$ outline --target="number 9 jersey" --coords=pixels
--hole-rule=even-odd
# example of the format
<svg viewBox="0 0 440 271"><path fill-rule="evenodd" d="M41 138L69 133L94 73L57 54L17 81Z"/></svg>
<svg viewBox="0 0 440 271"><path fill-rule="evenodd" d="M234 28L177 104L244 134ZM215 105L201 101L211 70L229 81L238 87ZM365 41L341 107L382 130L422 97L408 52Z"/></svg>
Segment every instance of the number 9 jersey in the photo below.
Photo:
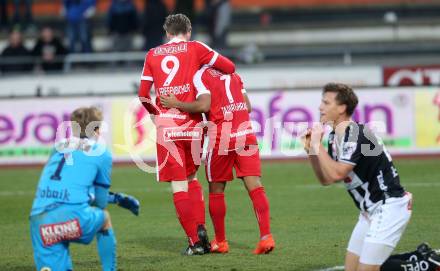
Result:
<svg viewBox="0 0 440 271"><path fill-rule="evenodd" d="M195 123L201 122L201 114L191 114L177 110L169 111L160 104L159 95L165 95L174 94L178 100L185 102L193 102L196 98L196 93L194 89L193 78L194 74L204 65L212 66L227 74L235 72L235 65L228 59L220 55L203 43L196 41L185 41L181 39L175 38L167 43L152 49L147 53L141 78L141 86L139 90L139 97L150 99L149 91L152 83L155 86L157 109L146 109L155 115L160 114L162 118L172 119L174 124L182 124L194 119Z"/></svg>

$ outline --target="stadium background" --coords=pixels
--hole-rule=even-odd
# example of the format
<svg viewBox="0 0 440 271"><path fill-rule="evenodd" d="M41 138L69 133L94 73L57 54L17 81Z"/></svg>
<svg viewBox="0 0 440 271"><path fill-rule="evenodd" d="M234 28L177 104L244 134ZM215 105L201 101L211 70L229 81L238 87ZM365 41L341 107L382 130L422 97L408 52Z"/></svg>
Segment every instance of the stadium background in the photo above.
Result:
<svg viewBox="0 0 440 271"><path fill-rule="evenodd" d="M114 41L107 28L107 11L112 1L97 1L96 12L91 20L93 53L70 53L58 59L62 64L62 70L49 72L42 70L38 56L12 59L2 55L0 62L3 71L0 75L0 214L1 221L0 270L33 270L27 219L39 173L39 167L46 159L55 139L57 126L68 118L70 112L79 106L96 105L103 109L108 126L105 138L117 161L125 165L114 169L114 190L130 193L141 199L142 213L138 219L117 208L111 209L118 240L120 270L205 270L209 269L232 270L312 270L341 265L345 246L356 218L356 211L341 187L323 188L318 186L297 139L301 126L276 126L283 122L309 123L317 121L321 87L328 82L342 82L352 85L360 97L360 104L354 117L361 122L382 121L385 125L380 133L396 161L404 185L415 195L416 203L413 219L397 251L413 249L420 241L428 241L435 246L440 245L438 234L439 201L440 113L440 2L433 0L386 0L328 0L256 1L236 0L229 3L232 8L226 46L217 49L234 60L243 79L254 107L252 116L264 159L263 176L272 208L273 231L279 245L274 254L255 258L249 253L256 240L256 227L249 203L239 182L232 183L228 195L228 229L232 252L225 256L212 255L195 259L180 258L176 252L185 245L174 218L166 186L155 184L155 176L141 171L133 162L132 154L144 161L154 161L153 130L146 114L135 100L145 52L143 48L145 39L141 27L131 35L133 42L131 51L114 51ZM27 25L13 23L13 4L8 4L9 21L0 34L0 52L8 45L8 30L21 28L25 46L32 48L42 27L50 25L66 44L65 21L61 15L62 1L34 0L32 8L33 20ZM98 270L94 248L72 246L76 270ZM202 18L208 1L194 1L195 38L211 44L208 26ZM36 65L30 70L12 73L4 71L8 66L21 61ZM140 21L149 1L135 1ZM169 12L180 6L173 1L164 1ZM190 6L190 1L179 1ZM202 170L199 176L204 181Z"/></svg>

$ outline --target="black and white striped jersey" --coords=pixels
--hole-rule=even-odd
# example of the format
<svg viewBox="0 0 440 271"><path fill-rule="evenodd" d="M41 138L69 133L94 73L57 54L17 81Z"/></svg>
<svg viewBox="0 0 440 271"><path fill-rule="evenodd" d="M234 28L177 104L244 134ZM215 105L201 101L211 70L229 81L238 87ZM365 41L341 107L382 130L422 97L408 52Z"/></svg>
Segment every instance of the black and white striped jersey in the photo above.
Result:
<svg viewBox="0 0 440 271"><path fill-rule="evenodd" d="M363 211L367 211L377 203L391 197L402 197L405 192L404 188L400 185L400 179L391 157L382 142L369 128L362 124L352 123L346 128L344 137L338 138L333 130L329 135L328 148L328 152L332 159L337 161L354 165L353 169L344 181L347 190L358 208Z"/></svg>

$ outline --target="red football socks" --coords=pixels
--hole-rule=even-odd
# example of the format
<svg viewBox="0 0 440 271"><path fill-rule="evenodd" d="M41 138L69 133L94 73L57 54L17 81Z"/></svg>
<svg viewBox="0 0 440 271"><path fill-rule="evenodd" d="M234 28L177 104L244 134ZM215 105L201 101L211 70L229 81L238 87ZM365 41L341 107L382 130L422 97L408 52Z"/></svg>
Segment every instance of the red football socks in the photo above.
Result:
<svg viewBox="0 0 440 271"><path fill-rule="evenodd" d="M261 238L269 234L270 234L270 220L269 203L265 192L264 187L259 187L249 192L249 195L252 201L257 220L259 225L260 233L260 238Z"/></svg>
<svg viewBox="0 0 440 271"><path fill-rule="evenodd" d="M209 210L212 221L214 228L216 240L219 242L225 241L226 240L225 233L225 225L226 205L224 195L224 193L210 193L209 196Z"/></svg>
<svg viewBox="0 0 440 271"><path fill-rule="evenodd" d="M190 200L188 192L178 192L173 194L173 199L177 215L180 222L188 238L190 245L195 245L193 244L199 241L197 233L197 226L195 222L194 215L192 208L191 200Z"/></svg>
<svg viewBox="0 0 440 271"><path fill-rule="evenodd" d="M205 225L205 205L202 186L200 184L197 180L197 179L192 180L194 181L189 182L188 189L189 197L191 201L193 208L195 219L197 225Z"/></svg>

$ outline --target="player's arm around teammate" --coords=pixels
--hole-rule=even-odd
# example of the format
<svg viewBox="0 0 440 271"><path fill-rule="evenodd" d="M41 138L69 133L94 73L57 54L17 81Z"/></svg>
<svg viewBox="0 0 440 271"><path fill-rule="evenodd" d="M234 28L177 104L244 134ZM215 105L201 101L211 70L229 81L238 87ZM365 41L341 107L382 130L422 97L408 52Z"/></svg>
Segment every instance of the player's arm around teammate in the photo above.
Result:
<svg viewBox="0 0 440 271"><path fill-rule="evenodd" d="M195 100L194 88L192 79L197 70L204 65L213 66L227 73L235 72L235 66L233 62L213 50L201 42L190 40L192 27L189 18L182 14L175 14L167 17L163 26L167 36L168 42L148 51L145 58L138 95L142 103L151 116L156 127L156 137L157 163L158 167L157 178L159 182L170 182L173 195L173 201L179 221L186 234L189 245L183 254L187 255L202 254L209 250L209 242L206 238L204 197L202 188L195 177L200 161L199 154L201 147L203 132L201 128L196 125L202 121L201 114L192 114L177 110L169 110L161 104L159 98L164 95L172 94L176 96L178 100L190 102ZM156 103L151 102L150 90L153 85L156 93ZM193 151L194 147L200 149Z"/></svg>
<svg viewBox="0 0 440 271"><path fill-rule="evenodd" d="M217 69L227 74L235 73L235 65L232 61L215 51L205 44L195 40L193 43L194 52L197 57L197 66L195 71L202 67L203 64ZM192 29L190 20L184 14L175 14L167 17L164 26L163 26L168 40L173 41L173 40L190 41ZM141 78L141 83L139 89L138 95L142 103L148 112L153 115L160 114L158 109L151 100L150 93L150 89L154 82L153 75L150 71L152 70L151 65L151 55L155 54L153 49L148 52L145 59L143 71ZM191 74L192 77L195 74Z"/></svg>
<svg viewBox="0 0 440 271"><path fill-rule="evenodd" d="M205 113L209 112L211 104L211 96L208 94L203 94L198 96L194 102L182 102L177 99L175 95L171 94L167 96L165 95L160 97L161 104L168 108L175 108L191 113ZM247 108L249 113L252 112L252 107L249 99L246 93L243 93Z"/></svg>
<svg viewBox="0 0 440 271"><path fill-rule="evenodd" d="M165 107L170 108L176 108L189 113L207 113L210 109L211 101L211 97L209 94L205 94L199 95L195 101L193 102L182 102L178 100L174 94L169 94L168 96L164 95L160 97L161 104Z"/></svg>
<svg viewBox="0 0 440 271"><path fill-rule="evenodd" d="M269 253L274 249L275 245L270 229L269 203L263 186L260 179L261 171L257 141L250 125L249 113L251 106L239 74L226 75L214 69L204 66L194 76L194 84L197 90L197 99L193 102L181 102L172 95L160 97L161 102L165 107L178 109L190 112L206 112L209 107L208 119L210 123L208 127L208 138L214 144L209 144L205 165L209 187L209 209L215 232L215 239L211 244L211 252L228 253L229 247L225 232L225 223L226 207L224 195L226 182L234 179L233 172L234 168L238 178L242 179L252 201L260 231L260 239L254 252L256 254L262 254ZM215 131L210 131L209 126L216 127Z"/></svg>

